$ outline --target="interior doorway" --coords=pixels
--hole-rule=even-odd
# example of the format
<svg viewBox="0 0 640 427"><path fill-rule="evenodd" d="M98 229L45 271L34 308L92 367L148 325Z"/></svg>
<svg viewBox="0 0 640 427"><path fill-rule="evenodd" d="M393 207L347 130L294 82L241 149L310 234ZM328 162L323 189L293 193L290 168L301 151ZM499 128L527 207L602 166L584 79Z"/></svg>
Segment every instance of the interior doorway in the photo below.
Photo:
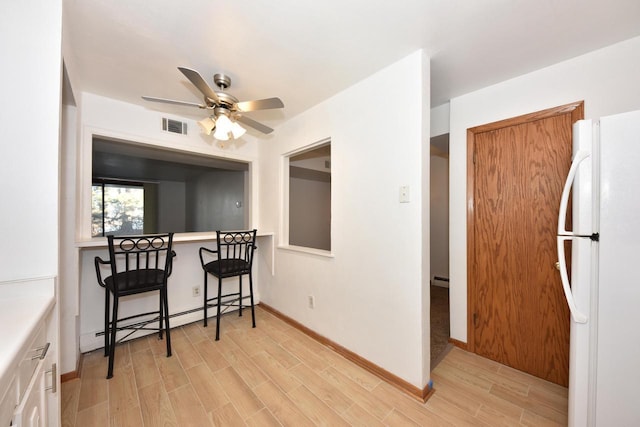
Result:
<svg viewBox="0 0 640 427"><path fill-rule="evenodd" d="M449 348L450 328L449 285L449 238L448 234L449 224L449 133L431 138L430 159L430 261L431 268L430 275L430 321L431 369L433 369L444 356Z"/></svg>

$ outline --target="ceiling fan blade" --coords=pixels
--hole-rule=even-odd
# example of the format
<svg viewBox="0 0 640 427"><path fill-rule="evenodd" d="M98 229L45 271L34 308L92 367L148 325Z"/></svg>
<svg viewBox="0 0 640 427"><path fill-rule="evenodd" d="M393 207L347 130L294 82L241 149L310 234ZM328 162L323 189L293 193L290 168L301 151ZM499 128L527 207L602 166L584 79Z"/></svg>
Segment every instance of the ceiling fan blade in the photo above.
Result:
<svg viewBox="0 0 640 427"><path fill-rule="evenodd" d="M259 110L273 109L280 108L285 108L283 103L278 97L271 98L258 100L239 102L236 105L239 110L243 112L247 112Z"/></svg>
<svg viewBox="0 0 640 427"><path fill-rule="evenodd" d="M166 103L178 105L190 106L197 107L202 109L206 108L206 106L201 104L191 102L174 100L162 98L152 97L146 96L142 96L143 99L147 101Z"/></svg>
<svg viewBox="0 0 640 427"><path fill-rule="evenodd" d="M273 130L273 129L254 120L244 116L238 116L237 115L236 120L241 123L251 127L265 134L270 134Z"/></svg>
<svg viewBox="0 0 640 427"><path fill-rule="evenodd" d="M216 103L220 103L220 100L215 92L207 83L197 71L188 68L182 67L177 67L192 83L201 92L209 99Z"/></svg>

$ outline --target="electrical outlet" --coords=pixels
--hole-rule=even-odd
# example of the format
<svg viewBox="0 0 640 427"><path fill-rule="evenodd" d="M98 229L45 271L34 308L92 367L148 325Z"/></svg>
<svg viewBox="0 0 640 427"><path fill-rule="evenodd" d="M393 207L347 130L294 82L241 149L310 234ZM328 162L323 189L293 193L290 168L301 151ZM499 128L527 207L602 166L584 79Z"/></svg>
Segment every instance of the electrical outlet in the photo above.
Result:
<svg viewBox="0 0 640 427"><path fill-rule="evenodd" d="M308 307L312 309L315 307L315 301L314 296L310 295L308 297Z"/></svg>
<svg viewBox="0 0 640 427"><path fill-rule="evenodd" d="M194 286L192 289L192 295L193 297L197 297L200 296L200 286Z"/></svg>

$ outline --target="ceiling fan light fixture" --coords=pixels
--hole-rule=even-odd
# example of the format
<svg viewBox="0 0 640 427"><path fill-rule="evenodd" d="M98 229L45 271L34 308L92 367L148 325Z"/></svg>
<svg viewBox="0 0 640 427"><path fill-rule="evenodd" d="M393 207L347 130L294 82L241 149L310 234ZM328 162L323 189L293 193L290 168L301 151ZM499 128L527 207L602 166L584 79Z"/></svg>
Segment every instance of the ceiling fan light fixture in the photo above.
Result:
<svg viewBox="0 0 640 427"><path fill-rule="evenodd" d="M229 139L229 134L232 130L232 126L233 124L229 118L225 114L221 114L217 117L215 133L214 134L214 138L225 141Z"/></svg>
<svg viewBox="0 0 640 427"><path fill-rule="evenodd" d="M231 127L231 131L233 135L234 139L238 139L246 133L246 129L241 126L236 122L233 122Z"/></svg>
<svg viewBox="0 0 640 427"><path fill-rule="evenodd" d="M216 128L213 137L218 140L225 141L229 140L229 132L224 132L218 128Z"/></svg>
<svg viewBox="0 0 640 427"><path fill-rule="evenodd" d="M216 122L210 117L206 117L206 118L198 122L199 127L203 130L202 131L208 135L210 135L213 130L216 126Z"/></svg>

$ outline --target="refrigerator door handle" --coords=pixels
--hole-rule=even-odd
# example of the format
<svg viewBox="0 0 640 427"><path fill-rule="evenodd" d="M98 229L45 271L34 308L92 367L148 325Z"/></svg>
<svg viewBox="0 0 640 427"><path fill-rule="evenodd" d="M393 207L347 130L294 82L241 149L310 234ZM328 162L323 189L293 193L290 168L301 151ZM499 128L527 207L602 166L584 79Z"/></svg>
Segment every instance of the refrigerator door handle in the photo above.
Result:
<svg viewBox="0 0 640 427"><path fill-rule="evenodd" d="M568 236L557 236L557 245L559 268L563 289L569 308L572 317L575 322L583 324L587 323L588 319L586 315L582 314L577 308L570 285L567 271L567 267L565 257L564 242L567 240L572 240L580 237Z"/></svg>
<svg viewBox="0 0 640 427"><path fill-rule="evenodd" d="M574 157L564 185L561 197L558 219L557 232L558 236L572 236L573 233L565 229L566 214L571 188L581 162L590 157L590 152L583 150L579 150Z"/></svg>
<svg viewBox="0 0 640 427"><path fill-rule="evenodd" d="M559 268L563 289L573 320L577 323L586 323L588 319L587 316L578 311L571 289L568 276L565 256L564 243L567 240L572 240L579 237L574 235L572 232L565 229L566 216L570 192L576 175L581 162L590 157L590 152L583 150L579 150L575 155L564 185L560 203L557 228L558 232L557 241L557 247Z"/></svg>

